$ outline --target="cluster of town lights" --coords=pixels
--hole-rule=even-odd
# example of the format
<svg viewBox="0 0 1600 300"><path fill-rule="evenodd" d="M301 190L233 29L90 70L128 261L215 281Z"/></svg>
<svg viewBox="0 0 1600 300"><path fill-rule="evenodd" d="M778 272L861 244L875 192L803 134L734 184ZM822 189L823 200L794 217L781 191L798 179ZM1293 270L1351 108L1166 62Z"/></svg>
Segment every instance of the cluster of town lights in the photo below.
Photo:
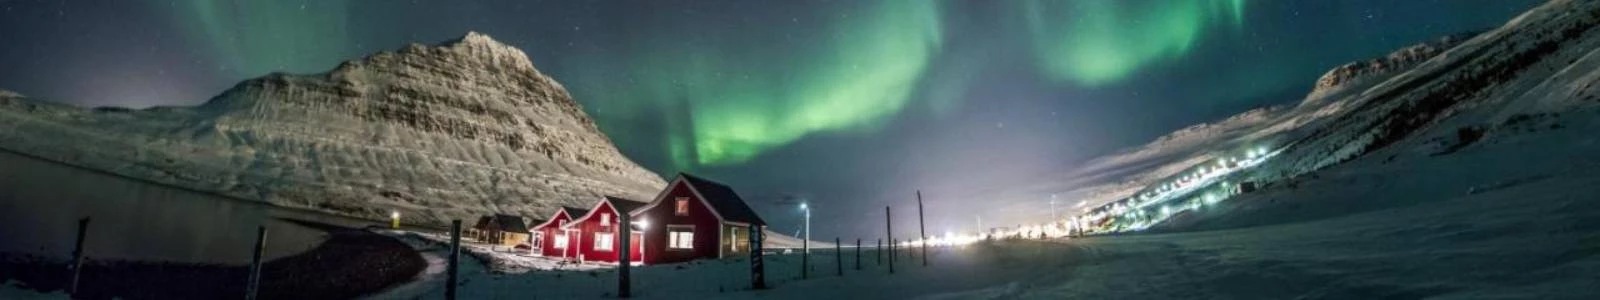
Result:
<svg viewBox="0 0 1600 300"><path fill-rule="evenodd" d="M1189 172L1177 175L1168 181L1159 183L1131 197L1096 207L1085 208L1080 215L1061 222L1068 232L1080 232L1088 234L1144 230L1182 212L1196 210L1208 205L1214 205L1239 193L1238 184L1225 180L1238 172L1256 167L1281 153L1282 149L1274 150L1264 147L1246 150L1242 155L1220 158L1211 163L1205 163L1195 167Z"/></svg>

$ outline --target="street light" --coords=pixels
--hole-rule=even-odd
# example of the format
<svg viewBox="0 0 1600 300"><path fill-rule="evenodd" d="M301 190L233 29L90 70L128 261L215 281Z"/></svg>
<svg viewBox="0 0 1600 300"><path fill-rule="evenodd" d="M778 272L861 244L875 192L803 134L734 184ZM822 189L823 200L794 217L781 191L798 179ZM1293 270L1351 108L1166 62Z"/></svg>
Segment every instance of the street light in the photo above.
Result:
<svg viewBox="0 0 1600 300"><path fill-rule="evenodd" d="M804 211L804 235L802 239L802 244L803 248L802 255L802 278L808 277L809 269L809 251L810 229L811 212L806 202L800 202L800 209Z"/></svg>
<svg viewBox="0 0 1600 300"><path fill-rule="evenodd" d="M397 211L392 211L391 215L391 221L392 219L391 225L392 229L399 229L399 225L400 213Z"/></svg>

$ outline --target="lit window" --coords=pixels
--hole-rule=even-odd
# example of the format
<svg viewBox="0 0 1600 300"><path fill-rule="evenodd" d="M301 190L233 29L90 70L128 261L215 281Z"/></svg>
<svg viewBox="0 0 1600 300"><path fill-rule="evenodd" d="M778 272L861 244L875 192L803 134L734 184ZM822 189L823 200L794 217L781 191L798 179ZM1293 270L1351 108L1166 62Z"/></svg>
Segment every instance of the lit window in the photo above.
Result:
<svg viewBox="0 0 1600 300"><path fill-rule="evenodd" d="M680 216L684 216L688 215L689 211L689 201L687 197L677 197L675 203L675 214Z"/></svg>
<svg viewBox="0 0 1600 300"><path fill-rule="evenodd" d="M568 236L565 234L559 234L555 236L554 249L566 249L568 242Z"/></svg>
<svg viewBox="0 0 1600 300"><path fill-rule="evenodd" d="M596 251L612 251L613 247L613 237L612 233L595 233L595 242L594 247Z"/></svg>
<svg viewBox="0 0 1600 300"><path fill-rule="evenodd" d="M669 237L669 249L693 249L693 225L671 225L668 227Z"/></svg>
<svg viewBox="0 0 1600 300"><path fill-rule="evenodd" d="M601 218L601 226L610 226L611 222L610 221L610 216L611 215L602 213L600 216Z"/></svg>

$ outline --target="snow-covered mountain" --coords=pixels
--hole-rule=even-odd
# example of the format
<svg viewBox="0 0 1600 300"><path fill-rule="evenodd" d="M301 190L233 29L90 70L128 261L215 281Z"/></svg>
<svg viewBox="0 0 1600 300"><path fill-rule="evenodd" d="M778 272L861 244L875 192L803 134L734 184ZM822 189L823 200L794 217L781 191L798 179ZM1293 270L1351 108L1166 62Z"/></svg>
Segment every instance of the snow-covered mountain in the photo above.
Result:
<svg viewBox="0 0 1600 300"><path fill-rule="evenodd" d="M1600 35L1594 29L1600 22L1600 1L1556 0L1521 15L1502 27L1469 37L1453 36L1410 47L1384 57L1337 67L1319 79L1315 89L1297 105L1256 109L1217 122L1190 126L1145 145L1092 161L1049 189L1082 197L1091 204L1083 210L1081 224L1107 231L1140 230L1175 218L1189 225L1207 223L1203 218L1228 218L1220 215L1193 216L1186 212L1224 201L1240 193L1241 183L1271 189L1317 179L1317 172L1340 165L1438 157L1527 133L1563 129L1563 118L1594 118L1581 112L1594 111L1600 91ZM1206 227L1231 227L1252 225L1247 222L1201 226Z"/></svg>
<svg viewBox="0 0 1600 300"><path fill-rule="evenodd" d="M395 52L384 52L342 64L325 74L275 74L245 81L200 106L190 107L156 107L147 109L85 108L28 99L11 92L0 92L0 149L144 180L239 198L385 220L390 211L399 210L407 219L434 222L492 212L539 216L559 206L585 206L604 195L644 199L654 195L666 182L622 155L559 83L537 70L523 52L475 32L461 38L434 46L413 44Z"/></svg>

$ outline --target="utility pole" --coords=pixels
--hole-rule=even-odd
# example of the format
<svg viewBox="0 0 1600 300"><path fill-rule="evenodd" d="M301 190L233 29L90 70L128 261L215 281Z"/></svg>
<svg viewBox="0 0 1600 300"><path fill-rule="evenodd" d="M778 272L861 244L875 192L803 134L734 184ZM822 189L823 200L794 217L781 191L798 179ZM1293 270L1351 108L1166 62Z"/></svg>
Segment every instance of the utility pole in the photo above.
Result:
<svg viewBox="0 0 1600 300"><path fill-rule="evenodd" d="M889 271L892 275L894 272L894 251L895 247L892 230L892 216L891 211L889 206L885 206L886 222L886 229L887 235L890 241L889 247L890 251L889 260Z"/></svg>
<svg viewBox="0 0 1600 300"><path fill-rule="evenodd" d="M859 271L861 268L861 254L860 256L861 248L861 240L859 237L856 241L855 254L855 269Z"/></svg>
<svg viewBox="0 0 1600 300"><path fill-rule="evenodd" d="M923 200L919 189L916 193L918 202L919 222L919 230L920 238L922 262L923 266L928 266L927 249L928 239L925 230L925 221L923 211Z"/></svg>

